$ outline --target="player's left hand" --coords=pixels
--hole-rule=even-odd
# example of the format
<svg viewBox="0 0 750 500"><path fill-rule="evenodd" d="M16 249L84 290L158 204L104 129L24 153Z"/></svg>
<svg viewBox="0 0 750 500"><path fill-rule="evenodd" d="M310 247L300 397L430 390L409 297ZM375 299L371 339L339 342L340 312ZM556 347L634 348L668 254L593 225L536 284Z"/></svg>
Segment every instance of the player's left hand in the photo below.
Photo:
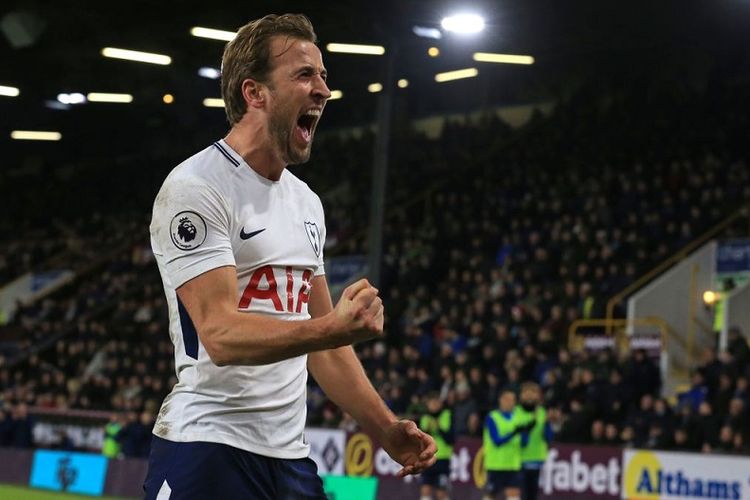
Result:
<svg viewBox="0 0 750 500"><path fill-rule="evenodd" d="M438 449L432 437L419 429L415 422L408 420L399 420L385 430L381 439L383 447L394 460L404 467L398 473L399 478L411 474L419 474L436 462L435 454Z"/></svg>

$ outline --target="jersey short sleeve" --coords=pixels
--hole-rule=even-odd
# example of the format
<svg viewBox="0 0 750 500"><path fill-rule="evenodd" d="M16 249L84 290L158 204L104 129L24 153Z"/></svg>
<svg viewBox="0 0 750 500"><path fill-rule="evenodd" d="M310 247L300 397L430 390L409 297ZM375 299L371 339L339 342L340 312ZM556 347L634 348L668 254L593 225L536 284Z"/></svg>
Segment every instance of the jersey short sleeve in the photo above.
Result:
<svg viewBox="0 0 750 500"><path fill-rule="evenodd" d="M203 179L198 176L167 178L155 201L150 229L154 254L163 255L166 270L172 286L176 288L193 278L215 268L229 265L236 266L230 238L230 220L226 203L220 194Z"/></svg>

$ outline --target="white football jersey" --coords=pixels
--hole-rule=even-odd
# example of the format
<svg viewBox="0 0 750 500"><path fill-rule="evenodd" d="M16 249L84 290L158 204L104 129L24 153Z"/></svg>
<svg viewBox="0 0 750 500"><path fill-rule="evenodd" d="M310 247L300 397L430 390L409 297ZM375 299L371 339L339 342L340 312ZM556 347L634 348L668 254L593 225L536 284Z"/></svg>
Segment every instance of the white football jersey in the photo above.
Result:
<svg viewBox="0 0 750 500"><path fill-rule="evenodd" d="M155 435L173 441L205 441L222 443L263 455L278 458L302 458L308 455L309 447L303 440L306 411L307 355L261 366L216 366L209 357L186 310L177 297L176 289L194 277L221 266L235 266L238 280L237 310L263 314L290 321L310 319L307 306L313 276L324 275L323 248L325 237L324 214L320 200L304 182L285 169L278 181L271 181L257 173L222 140L181 163L166 178L155 200L150 228L151 243L161 275L169 308L170 335L175 347L175 357L178 382L163 403L153 431Z"/></svg>

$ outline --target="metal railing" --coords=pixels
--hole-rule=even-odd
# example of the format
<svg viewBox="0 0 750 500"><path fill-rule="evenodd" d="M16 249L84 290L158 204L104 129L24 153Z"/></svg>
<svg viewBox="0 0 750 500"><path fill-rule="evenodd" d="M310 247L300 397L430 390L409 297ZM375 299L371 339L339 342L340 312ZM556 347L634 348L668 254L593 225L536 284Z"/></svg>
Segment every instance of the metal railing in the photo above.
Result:
<svg viewBox="0 0 750 500"><path fill-rule="evenodd" d="M614 320L614 309L618 305L626 298L672 266L686 258L690 254L711 239L715 237L741 217L748 217L750 214L750 204L746 204L718 223L681 249L673 255L652 269L608 300L606 307L606 314L605 319L609 321ZM605 327L607 330L607 334L611 334L611 325Z"/></svg>

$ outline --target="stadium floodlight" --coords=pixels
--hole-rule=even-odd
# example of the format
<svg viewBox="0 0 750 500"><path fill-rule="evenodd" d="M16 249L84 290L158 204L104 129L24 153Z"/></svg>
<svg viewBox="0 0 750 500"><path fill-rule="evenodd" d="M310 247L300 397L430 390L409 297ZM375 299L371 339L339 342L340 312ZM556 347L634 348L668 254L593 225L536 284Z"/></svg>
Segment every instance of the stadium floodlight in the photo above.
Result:
<svg viewBox="0 0 750 500"><path fill-rule="evenodd" d="M369 84L367 88L368 92L372 93L376 93L382 91L383 87L384 86L380 83L375 82L377 83L373 83Z"/></svg>
<svg viewBox="0 0 750 500"><path fill-rule="evenodd" d="M203 105L206 107L215 108L224 108L224 102L222 98L205 98L203 101Z"/></svg>
<svg viewBox="0 0 750 500"><path fill-rule="evenodd" d="M15 97L19 95L20 94L20 90L19 89L15 87L7 86L0 85L0 96Z"/></svg>
<svg viewBox="0 0 750 500"><path fill-rule="evenodd" d="M330 43L326 45L327 52L338 53L342 53L366 55L382 55L386 52L384 46L374 45L351 44L339 43Z"/></svg>
<svg viewBox="0 0 750 500"><path fill-rule="evenodd" d="M41 131L19 130L13 130L11 133L11 138L17 140L26 140L49 141L59 141L62 136L60 132L52 131Z"/></svg>
<svg viewBox="0 0 750 500"><path fill-rule="evenodd" d="M201 67L198 71L198 75L205 78L212 79L220 79L221 73L219 69L211 67Z"/></svg>
<svg viewBox="0 0 750 500"><path fill-rule="evenodd" d="M130 94L114 93L109 93L93 92L87 94L87 98L89 102L123 103L131 103L133 100L133 96Z"/></svg>
<svg viewBox="0 0 750 500"><path fill-rule="evenodd" d="M435 81L439 83L451 81L461 79L475 77L478 75L478 70L475 68L467 68L435 74Z"/></svg>
<svg viewBox="0 0 750 500"><path fill-rule="evenodd" d="M337 100L343 98L343 92L340 90L332 90L331 93L331 95L328 100Z"/></svg>
<svg viewBox="0 0 750 500"><path fill-rule="evenodd" d="M473 54L473 61L481 62L511 64L516 64L529 65L534 64L534 57L526 55L519 55L477 52Z"/></svg>
<svg viewBox="0 0 750 500"><path fill-rule="evenodd" d="M485 22L483 18L477 14L463 13L461 14L457 14L443 18L441 22L442 28L447 31L459 34L473 34L481 32L485 26Z"/></svg>
<svg viewBox="0 0 750 500"><path fill-rule="evenodd" d="M171 62L171 57L165 55L118 48L106 47L102 49L101 54L105 57L119 59L162 65L169 65Z"/></svg>
<svg viewBox="0 0 750 500"><path fill-rule="evenodd" d="M236 32L222 30L210 28L202 27L191 27L190 34L195 37L204 38L222 41L229 41L233 40L236 36Z"/></svg>
<svg viewBox="0 0 750 500"><path fill-rule="evenodd" d="M397 82L397 86L402 89L408 87L409 83L407 79L399 79Z"/></svg>
<svg viewBox="0 0 750 500"><path fill-rule="evenodd" d="M86 102L86 97L81 93L75 92L77 93L61 93L57 95L57 101L60 103L69 105L74 104L82 104Z"/></svg>

